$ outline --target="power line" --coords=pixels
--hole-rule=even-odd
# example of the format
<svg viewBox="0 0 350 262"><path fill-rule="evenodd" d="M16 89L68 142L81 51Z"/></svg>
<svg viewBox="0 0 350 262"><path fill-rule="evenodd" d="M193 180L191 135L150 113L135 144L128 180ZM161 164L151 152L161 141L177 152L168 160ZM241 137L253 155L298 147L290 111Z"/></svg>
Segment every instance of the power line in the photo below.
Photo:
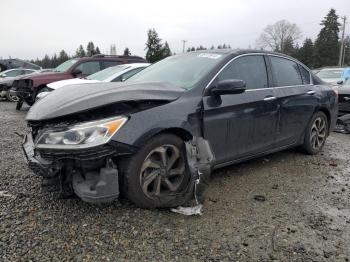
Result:
<svg viewBox="0 0 350 262"><path fill-rule="evenodd" d="M341 45L339 59L339 66L342 66L343 62L344 58L343 60L344 52L344 42L345 32L346 20L346 16L344 16L341 18L343 21L342 34Z"/></svg>

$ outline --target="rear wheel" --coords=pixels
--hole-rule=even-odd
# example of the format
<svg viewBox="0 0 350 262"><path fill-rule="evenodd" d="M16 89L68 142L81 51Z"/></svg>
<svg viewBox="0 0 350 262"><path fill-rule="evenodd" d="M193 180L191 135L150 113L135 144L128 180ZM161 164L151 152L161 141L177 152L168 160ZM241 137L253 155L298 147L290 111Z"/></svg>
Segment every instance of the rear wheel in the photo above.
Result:
<svg viewBox="0 0 350 262"><path fill-rule="evenodd" d="M123 180L123 190L128 198L138 206L147 208L164 207L172 207L180 205L187 201L191 197L190 182L190 174L187 167L187 161L185 151L184 142L177 136L169 134L164 134L153 138L145 145L133 156L124 160L122 166Z"/></svg>
<svg viewBox="0 0 350 262"><path fill-rule="evenodd" d="M307 128L304 140L304 145L303 143L302 147L306 153L311 154L315 154L319 153L322 149L325 143L326 139L328 135L329 125L327 117L323 112L319 111L319 112L315 113L312 118Z"/></svg>

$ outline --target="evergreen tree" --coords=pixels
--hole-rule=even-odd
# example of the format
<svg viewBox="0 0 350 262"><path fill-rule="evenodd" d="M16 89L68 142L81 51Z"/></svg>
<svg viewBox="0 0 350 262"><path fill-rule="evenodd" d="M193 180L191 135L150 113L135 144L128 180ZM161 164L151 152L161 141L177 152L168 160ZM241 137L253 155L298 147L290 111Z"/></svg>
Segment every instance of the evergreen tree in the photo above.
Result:
<svg viewBox="0 0 350 262"><path fill-rule="evenodd" d="M128 47L127 46L124 50L123 55L126 56L130 56L131 54L131 53Z"/></svg>
<svg viewBox="0 0 350 262"><path fill-rule="evenodd" d="M222 46L220 45L218 45L217 49L222 49Z"/></svg>
<svg viewBox="0 0 350 262"><path fill-rule="evenodd" d="M68 54L63 50L61 50L59 54L58 59L59 63L62 63L68 60L69 58Z"/></svg>
<svg viewBox="0 0 350 262"><path fill-rule="evenodd" d="M224 43L222 47L224 49L228 48L227 47L225 43Z"/></svg>
<svg viewBox="0 0 350 262"><path fill-rule="evenodd" d="M158 33L154 30L156 29L150 29L148 32L148 37L145 50L147 50L146 55L146 60L150 62L151 63L157 62L163 58L163 50L161 40L158 35Z"/></svg>
<svg viewBox="0 0 350 262"><path fill-rule="evenodd" d="M96 46L95 50L95 54L101 54L100 50L98 46Z"/></svg>
<svg viewBox="0 0 350 262"><path fill-rule="evenodd" d="M210 48L211 50L215 49L214 45L213 44Z"/></svg>
<svg viewBox="0 0 350 262"><path fill-rule="evenodd" d="M191 48L189 46L187 49L187 52L191 52Z"/></svg>
<svg viewBox="0 0 350 262"><path fill-rule="evenodd" d="M89 57L94 55L95 53L95 47L93 42L89 42L87 46L86 51L87 56L89 56Z"/></svg>
<svg viewBox="0 0 350 262"><path fill-rule="evenodd" d="M195 47L193 47L192 46L191 51L196 51Z"/></svg>
<svg viewBox="0 0 350 262"><path fill-rule="evenodd" d="M286 54L290 56L295 57L297 56L297 53L298 49L294 44L293 38L289 37L283 42L282 51L282 53Z"/></svg>
<svg viewBox="0 0 350 262"><path fill-rule="evenodd" d="M166 43L165 41L164 47L162 49L162 55L163 57L161 58L165 58L172 55L170 48L167 41Z"/></svg>
<svg viewBox="0 0 350 262"><path fill-rule="evenodd" d="M339 57L339 39L338 35L339 31L338 15L336 15L336 11L332 8L327 15L321 23L323 27L320 32L315 42L316 67L337 65Z"/></svg>
<svg viewBox="0 0 350 262"><path fill-rule="evenodd" d="M298 60L299 60L307 66L311 68L315 67L314 66L315 61L314 50L314 46L313 42L310 38L306 38L302 46L298 51L297 56Z"/></svg>
<svg viewBox="0 0 350 262"><path fill-rule="evenodd" d="M81 44L76 51L75 57L79 58L87 56L86 55L86 53L83 46Z"/></svg>

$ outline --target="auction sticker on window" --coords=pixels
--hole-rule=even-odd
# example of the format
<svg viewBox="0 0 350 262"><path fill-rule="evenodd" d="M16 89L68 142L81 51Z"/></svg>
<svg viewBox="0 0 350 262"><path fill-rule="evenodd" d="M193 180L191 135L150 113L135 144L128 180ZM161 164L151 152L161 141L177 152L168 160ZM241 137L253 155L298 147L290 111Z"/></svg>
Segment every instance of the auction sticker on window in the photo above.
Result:
<svg viewBox="0 0 350 262"><path fill-rule="evenodd" d="M213 59L217 59L221 57L223 55L212 53L201 53L197 55L199 56L198 57L208 58Z"/></svg>

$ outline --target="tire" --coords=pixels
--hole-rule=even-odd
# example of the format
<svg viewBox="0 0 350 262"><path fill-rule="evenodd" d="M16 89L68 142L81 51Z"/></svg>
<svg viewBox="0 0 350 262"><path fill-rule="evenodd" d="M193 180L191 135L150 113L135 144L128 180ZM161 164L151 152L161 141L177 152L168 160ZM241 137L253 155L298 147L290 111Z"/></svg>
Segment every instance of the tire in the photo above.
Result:
<svg viewBox="0 0 350 262"><path fill-rule="evenodd" d="M6 93L6 97L9 101L14 102L18 102L19 101L19 97L11 95L9 91L9 89Z"/></svg>
<svg viewBox="0 0 350 262"><path fill-rule="evenodd" d="M303 151L308 154L313 155L319 153L322 149L325 143L329 130L329 125L327 116L323 113L323 112L319 111L318 112L314 114L306 129L304 138L304 142L302 146Z"/></svg>
<svg viewBox="0 0 350 262"><path fill-rule="evenodd" d="M21 110L23 104L23 100L21 99L17 102L16 106L16 110L19 110L17 111Z"/></svg>
<svg viewBox="0 0 350 262"><path fill-rule="evenodd" d="M150 140L136 153L132 156L122 160L119 164L122 175L121 183L122 187L121 190L124 195L138 207L147 208L173 207L181 205L190 199L193 191L191 187L191 176L188 168L184 143L182 139L172 134L163 134L155 137Z"/></svg>

